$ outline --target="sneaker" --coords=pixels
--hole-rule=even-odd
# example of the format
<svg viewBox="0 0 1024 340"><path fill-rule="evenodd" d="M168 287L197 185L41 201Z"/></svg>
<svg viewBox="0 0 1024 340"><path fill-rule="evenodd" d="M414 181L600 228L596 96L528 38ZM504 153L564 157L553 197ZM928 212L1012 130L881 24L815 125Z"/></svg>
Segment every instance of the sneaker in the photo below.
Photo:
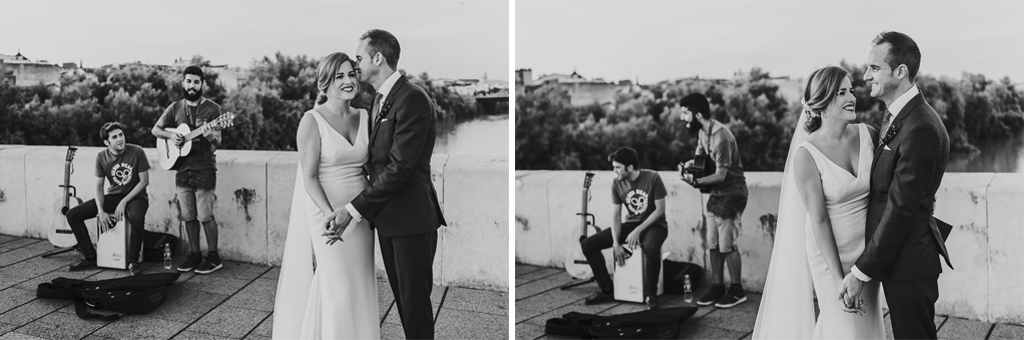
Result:
<svg viewBox="0 0 1024 340"><path fill-rule="evenodd" d="M199 266L195 268L195 272L199 274L208 274L220 269L223 267L221 260L217 252L209 252L207 255L206 260L202 262Z"/></svg>
<svg viewBox="0 0 1024 340"><path fill-rule="evenodd" d="M187 272L191 271L197 267L202 261L202 257L201 253L197 252L193 252L188 255L185 261L180 265L176 268L180 272Z"/></svg>
<svg viewBox="0 0 1024 340"><path fill-rule="evenodd" d="M735 286L731 286L727 294L718 301L714 306L721 308L729 308L737 305L746 301L747 299L745 291L741 287Z"/></svg>
<svg viewBox="0 0 1024 340"><path fill-rule="evenodd" d="M705 306L712 305L724 296L725 296L725 289L724 285L718 284L713 286L696 302L700 306Z"/></svg>
<svg viewBox="0 0 1024 340"><path fill-rule="evenodd" d="M587 305L592 305L604 303L614 300L614 296L613 293L607 293L600 291L585 299L584 304Z"/></svg>
<svg viewBox="0 0 1024 340"><path fill-rule="evenodd" d="M142 274L141 270L138 265L137 263L129 263L127 269L127 270L131 276L138 276Z"/></svg>
<svg viewBox="0 0 1024 340"><path fill-rule="evenodd" d="M654 310L659 308L660 306L657 296L649 296L645 298L645 304L648 310Z"/></svg>
<svg viewBox="0 0 1024 340"><path fill-rule="evenodd" d="M78 271L96 268L97 262L95 258L90 259L86 258L81 261L77 263L70 266L68 271Z"/></svg>

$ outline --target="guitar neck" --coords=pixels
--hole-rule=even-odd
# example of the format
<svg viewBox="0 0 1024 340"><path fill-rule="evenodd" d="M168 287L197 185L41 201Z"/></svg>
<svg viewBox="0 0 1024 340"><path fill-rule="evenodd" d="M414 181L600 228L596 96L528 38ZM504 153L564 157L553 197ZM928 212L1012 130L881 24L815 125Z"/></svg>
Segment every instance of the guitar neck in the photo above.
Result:
<svg viewBox="0 0 1024 340"><path fill-rule="evenodd" d="M207 130L208 130L211 125L210 123L206 123L206 124L187 134L183 137L186 140L191 140L197 137L203 133Z"/></svg>
<svg viewBox="0 0 1024 340"><path fill-rule="evenodd" d="M584 234L586 233L587 220L588 210L588 199L589 189L585 187L582 192L582 203L581 224L581 228Z"/></svg>
<svg viewBox="0 0 1024 340"><path fill-rule="evenodd" d="M66 207L69 205L70 193L69 195L70 187L70 174L71 162L67 161L65 164L64 182L63 189L63 206Z"/></svg>

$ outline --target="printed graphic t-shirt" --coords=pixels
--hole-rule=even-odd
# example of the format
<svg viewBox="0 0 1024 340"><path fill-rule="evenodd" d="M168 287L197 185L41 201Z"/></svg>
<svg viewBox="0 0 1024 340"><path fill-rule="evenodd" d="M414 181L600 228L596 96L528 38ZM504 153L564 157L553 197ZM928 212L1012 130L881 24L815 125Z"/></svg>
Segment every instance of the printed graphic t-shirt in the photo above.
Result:
<svg viewBox="0 0 1024 340"><path fill-rule="evenodd" d="M126 143L124 151L119 155L114 155L107 148L99 152L97 156L95 172L97 177L105 177L110 186L107 191L107 194L115 194L126 195L139 183L140 179L138 173L150 170L149 161L142 148L136 144ZM144 188L138 197L146 198L146 191Z"/></svg>
<svg viewBox="0 0 1024 340"><path fill-rule="evenodd" d="M649 170L640 170L639 176L634 181L614 179L612 187L613 193L613 202L617 205L625 204L627 208L627 213L626 222L632 222L641 223L649 217L655 210L655 200L662 199L667 196L667 191L660 176L656 172ZM652 226L658 226L667 227L667 222L664 214L653 222Z"/></svg>

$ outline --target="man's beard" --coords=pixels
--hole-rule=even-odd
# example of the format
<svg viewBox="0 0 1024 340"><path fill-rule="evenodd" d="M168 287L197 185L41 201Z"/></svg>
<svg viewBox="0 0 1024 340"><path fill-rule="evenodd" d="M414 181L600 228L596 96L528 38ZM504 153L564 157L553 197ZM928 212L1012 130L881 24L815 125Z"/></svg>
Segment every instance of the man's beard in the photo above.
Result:
<svg viewBox="0 0 1024 340"><path fill-rule="evenodd" d="M191 93L187 90L183 89L184 98L189 101L196 101L200 99L203 93L203 89L197 89L194 94L189 94Z"/></svg>
<svg viewBox="0 0 1024 340"><path fill-rule="evenodd" d="M702 123L698 120L695 117L694 119L688 122L687 127L689 133L692 134L696 134L701 131L703 127Z"/></svg>

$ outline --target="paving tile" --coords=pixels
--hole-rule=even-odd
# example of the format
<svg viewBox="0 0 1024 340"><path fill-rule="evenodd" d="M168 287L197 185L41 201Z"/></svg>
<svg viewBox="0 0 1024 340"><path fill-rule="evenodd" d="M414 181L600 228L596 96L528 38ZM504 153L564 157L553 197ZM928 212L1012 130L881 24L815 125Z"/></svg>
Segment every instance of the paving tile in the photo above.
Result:
<svg viewBox="0 0 1024 340"><path fill-rule="evenodd" d="M230 261L223 261L223 267L210 275L240 279L250 281L254 280L262 275L270 269L270 266L252 264Z"/></svg>
<svg viewBox="0 0 1024 340"><path fill-rule="evenodd" d="M209 292L224 295L232 295L239 291L250 282L247 280L237 279L224 277L212 274L207 275L197 275L188 280L181 283L181 287L185 289Z"/></svg>
<svg viewBox="0 0 1024 340"><path fill-rule="evenodd" d="M172 286L168 292L168 299L160 306L145 315L146 316L184 323L190 323L194 322L227 299L228 296L213 293L183 289L178 284Z"/></svg>
<svg viewBox="0 0 1024 340"><path fill-rule="evenodd" d="M1013 339L1024 339L1024 326L1005 324L997 324L991 333L988 339L990 340Z"/></svg>
<svg viewBox="0 0 1024 340"><path fill-rule="evenodd" d="M715 327L702 324L698 322L693 322L687 319L680 328L679 339L738 339L748 333L734 330Z"/></svg>
<svg viewBox="0 0 1024 340"><path fill-rule="evenodd" d="M528 280L517 278L515 278L515 286L517 287L524 284L531 282L532 282L532 280Z"/></svg>
<svg viewBox="0 0 1024 340"><path fill-rule="evenodd" d="M140 315L128 315L115 322L111 323L96 331L94 335L115 339L169 339L189 325L188 324L161 319Z"/></svg>
<svg viewBox="0 0 1024 340"><path fill-rule="evenodd" d="M6 323L0 323L0 335L2 335L14 330L15 329L19 327L15 325L4 324Z"/></svg>
<svg viewBox="0 0 1024 340"><path fill-rule="evenodd" d="M501 292L454 287L450 289L444 303L443 308L474 312L478 312L501 315L508 315L508 293Z"/></svg>
<svg viewBox="0 0 1024 340"><path fill-rule="evenodd" d="M260 278L269 279L275 279L275 280L279 278L281 267L277 266L274 266L262 275Z"/></svg>
<svg viewBox="0 0 1024 340"><path fill-rule="evenodd" d="M245 340L272 340L272 338L270 337L262 336L251 334L242 339Z"/></svg>
<svg viewBox="0 0 1024 340"><path fill-rule="evenodd" d="M992 327L991 323L973 320L969 320L950 317L945 322L937 333L939 339L984 339L988 334Z"/></svg>
<svg viewBox="0 0 1024 340"><path fill-rule="evenodd" d="M397 313L397 307L393 304L394 296L391 288L387 280L379 278L377 280L379 318L383 319L391 313ZM389 313L389 307L391 310Z"/></svg>
<svg viewBox="0 0 1024 340"><path fill-rule="evenodd" d="M102 337L94 334L92 335L90 335L82 339L83 340L108 340L112 338L110 338Z"/></svg>
<svg viewBox="0 0 1024 340"><path fill-rule="evenodd" d="M641 303L629 302L615 301L620 303L612 308L602 311L599 315L616 315L637 312L647 310L646 306Z"/></svg>
<svg viewBox="0 0 1024 340"><path fill-rule="evenodd" d="M515 307L516 308L515 315L515 323L518 324L545 313L549 311L542 311L523 308L518 302Z"/></svg>
<svg viewBox="0 0 1024 340"><path fill-rule="evenodd" d="M109 321L90 319L91 320L81 319L74 315L63 313L51 313L18 329L19 333L50 339L79 339L110 323Z"/></svg>
<svg viewBox="0 0 1024 340"><path fill-rule="evenodd" d="M86 278L87 280L94 281L104 280L108 279L121 278L130 276L127 270L105 268Z"/></svg>
<svg viewBox="0 0 1024 340"><path fill-rule="evenodd" d="M226 301L223 305L270 312L273 312L277 287L277 280L261 279L257 279L251 283Z"/></svg>
<svg viewBox="0 0 1024 340"><path fill-rule="evenodd" d="M173 340L231 340L231 338L208 334L189 331L186 330L181 332L174 337Z"/></svg>
<svg viewBox="0 0 1024 340"><path fill-rule="evenodd" d="M30 280L30 278L11 275L0 275L0 291L10 287L18 285L25 281Z"/></svg>
<svg viewBox="0 0 1024 340"><path fill-rule="evenodd" d="M0 322L19 326L27 324L37 319L53 312L63 307L71 304L71 300L51 299L36 299L4 313L0 315Z"/></svg>
<svg viewBox="0 0 1024 340"><path fill-rule="evenodd" d="M732 311L728 309L719 309L709 313L698 319L701 325L721 328L744 333L752 331L756 320L756 313L751 313L736 311Z"/></svg>
<svg viewBox="0 0 1024 340"><path fill-rule="evenodd" d="M17 238L13 240L7 240L9 241L0 244L0 248L5 249L12 250L22 248L34 244L41 242L41 240L34 239L28 238Z"/></svg>
<svg viewBox="0 0 1024 340"><path fill-rule="evenodd" d="M30 247L23 247L11 250L3 253L0 257L0 267L4 267L38 256L46 253L46 250Z"/></svg>
<svg viewBox="0 0 1024 340"><path fill-rule="evenodd" d="M186 329L189 331L215 335L224 337L237 338L242 338L252 330L270 314L269 312L258 311L254 310L237 308L228 306L218 306Z"/></svg>
<svg viewBox="0 0 1024 340"><path fill-rule="evenodd" d="M934 317L934 321L936 328L936 330L939 330L944 324L948 317L944 316L938 316L938 315Z"/></svg>
<svg viewBox="0 0 1024 340"><path fill-rule="evenodd" d="M0 340L49 340L46 338L42 338L24 334L16 332L10 332L12 333L7 333L2 336L0 336Z"/></svg>
<svg viewBox="0 0 1024 340"><path fill-rule="evenodd" d="M740 340L751 340L752 338L752 332L749 333L743 336Z"/></svg>
<svg viewBox="0 0 1024 340"><path fill-rule="evenodd" d="M518 278L521 276L540 270L544 268L544 267L530 265L518 264L518 262L515 266L515 277Z"/></svg>
<svg viewBox="0 0 1024 340"><path fill-rule="evenodd" d="M556 268L543 268L521 276L515 276L519 278L526 280L536 280L545 278L554 275L561 273L565 273L565 270Z"/></svg>
<svg viewBox="0 0 1024 340"><path fill-rule="evenodd" d="M34 290L28 290L12 287L0 291L0 313L6 312L36 299L36 294Z"/></svg>
<svg viewBox="0 0 1024 340"><path fill-rule="evenodd" d="M521 308L530 309L538 311L548 311L579 301L583 300L594 293L594 291L584 290L573 290L561 291L556 289L527 299L516 301L517 311Z"/></svg>
<svg viewBox="0 0 1024 340"><path fill-rule="evenodd" d="M514 288L516 298L516 302L523 301L524 299L528 299L536 295L553 290L559 291L557 288L565 284L556 280L552 280L540 279ZM563 291L566 292L570 292L584 290L591 293L597 291L596 285L592 286L588 286L585 288L581 287Z"/></svg>
<svg viewBox="0 0 1024 340"><path fill-rule="evenodd" d="M19 240L20 239L19 237L4 235L0 235L0 247L1 247L6 243L13 241Z"/></svg>
<svg viewBox="0 0 1024 340"><path fill-rule="evenodd" d="M255 335L268 337L272 337L273 333L273 323L274 318L273 313L264 319L249 335Z"/></svg>
<svg viewBox="0 0 1024 340"><path fill-rule="evenodd" d="M441 339L508 339L508 317L503 315L498 315L449 309L444 309L438 316L435 325L435 337Z"/></svg>
<svg viewBox="0 0 1024 340"><path fill-rule="evenodd" d="M515 334L517 340L531 340L536 339L544 335L545 333L544 327L536 325L529 323L520 323L515 326Z"/></svg>
<svg viewBox="0 0 1024 340"><path fill-rule="evenodd" d="M386 323L381 326L381 336L382 340L399 339L405 339L405 335L402 326L393 324Z"/></svg>
<svg viewBox="0 0 1024 340"><path fill-rule="evenodd" d="M77 262L77 259L66 257L62 258L54 257L49 258L33 257L0 269L0 276L12 275L30 278L39 276L46 273L60 269L64 271L72 264Z"/></svg>
<svg viewBox="0 0 1024 340"><path fill-rule="evenodd" d="M890 318L888 314L887 313L883 319L884 324L885 334L887 340L892 340L894 339L894 335L892 331L891 319Z"/></svg>

